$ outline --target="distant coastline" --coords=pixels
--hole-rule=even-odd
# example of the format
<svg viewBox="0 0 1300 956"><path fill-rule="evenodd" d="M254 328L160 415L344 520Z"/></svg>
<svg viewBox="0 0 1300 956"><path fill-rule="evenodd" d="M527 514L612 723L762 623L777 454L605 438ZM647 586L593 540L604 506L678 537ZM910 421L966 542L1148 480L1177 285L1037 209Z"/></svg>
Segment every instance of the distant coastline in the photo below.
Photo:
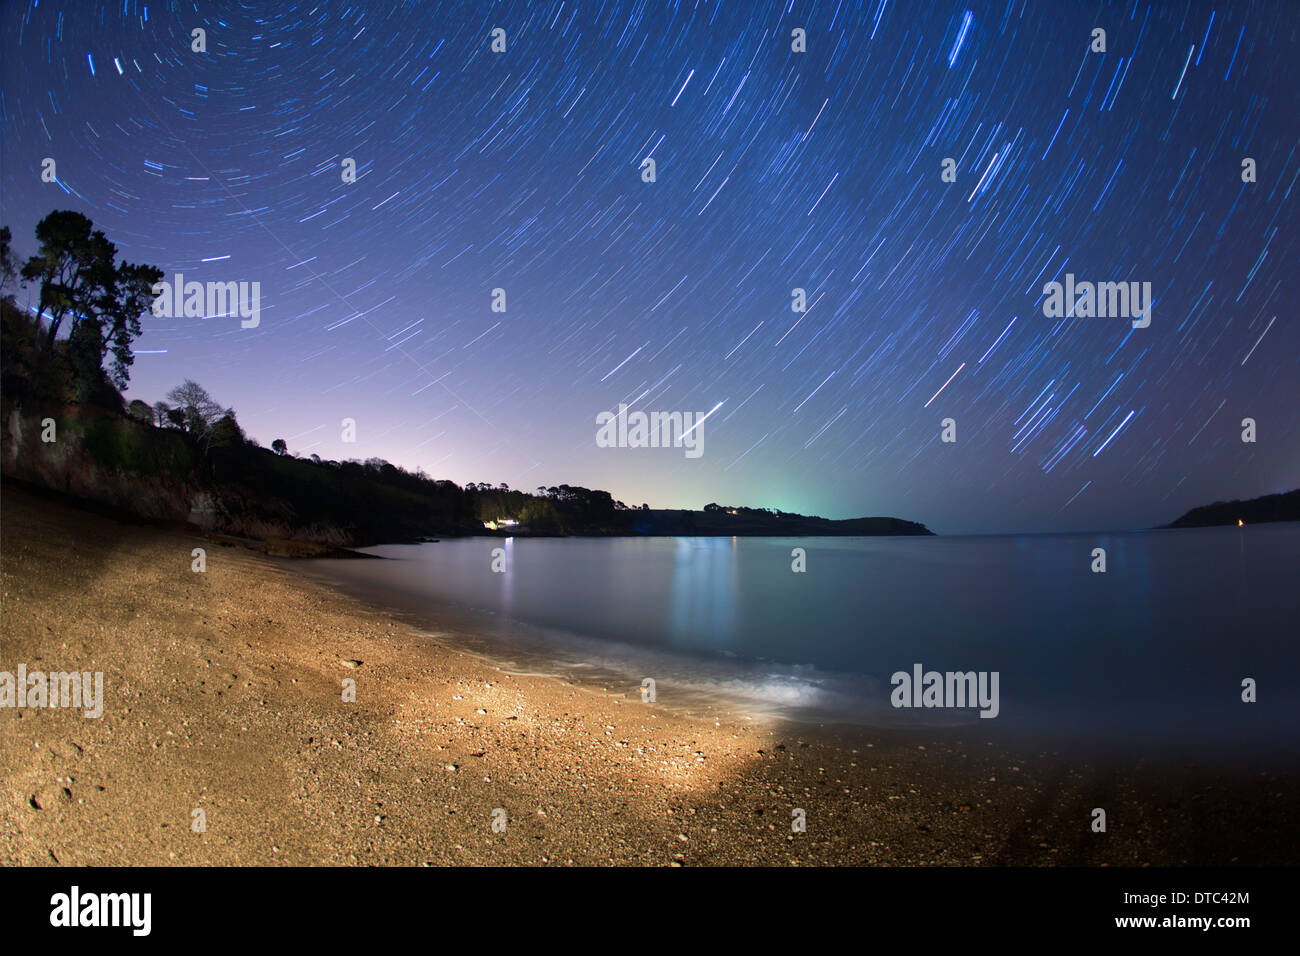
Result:
<svg viewBox="0 0 1300 956"><path fill-rule="evenodd" d="M760 508L708 504L701 510L630 507L604 491L563 484L529 492L481 483L460 485L378 459L339 461L295 457L282 448L266 449L244 435L230 409L208 426L187 408L175 416L180 426L114 405L111 394L103 403L43 401L41 396L5 396L0 423L0 468L5 476L85 504L165 525L191 525L205 532L229 536L257 549L290 556L340 556L339 549L418 542L440 537L491 536L863 536L932 535L925 525L891 516L835 520ZM43 440L52 430L58 441Z"/></svg>
<svg viewBox="0 0 1300 956"><path fill-rule="evenodd" d="M615 512L622 517L623 531L616 525L595 533L579 532L567 536L668 536L713 537L854 536L935 535L923 524L893 517L864 517L838 520L758 508L721 506L711 503L702 510L649 509ZM521 528L485 529L484 533L521 536L555 536L546 532L534 532Z"/></svg>
<svg viewBox="0 0 1300 956"><path fill-rule="evenodd" d="M1294 521L1300 521L1300 488L1286 493L1268 495L1252 499L1218 502L1193 508L1171 523L1158 527L1162 529L1225 526Z"/></svg>

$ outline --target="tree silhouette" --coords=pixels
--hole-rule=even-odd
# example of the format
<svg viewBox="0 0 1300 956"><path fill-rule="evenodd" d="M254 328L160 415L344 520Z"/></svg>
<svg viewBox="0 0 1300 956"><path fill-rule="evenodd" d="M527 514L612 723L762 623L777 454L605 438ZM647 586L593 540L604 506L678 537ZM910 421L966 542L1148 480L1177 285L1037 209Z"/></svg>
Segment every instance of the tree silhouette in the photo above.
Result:
<svg viewBox="0 0 1300 956"><path fill-rule="evenodd" d="M3 291L18 275L18 267L11 248L11 231L8 226L0 228L0 293L7 294Z"/></svg>
<svg viewBox="0 0 1300 956"><path fill-rule="evenodd" d="M37 224L38 251L20 270L24 281L40 281L39 313L48 318L47 346L52 348L65 321L69 322L69 350L78 375L94 377L109 352L114 356L109 377L118 388L125 387L134 358L130 343L141 333L139 318L153 302L152 288L164 275L157 267L116 262L117 248L84 214L63 210L50 213Z"/></svg>
<svg viewBox="0 0 1300 956"><path fill-rule="evenodd" d="M174 404L175 410L180 412L182 427L198 437L206 435L221 418L229 412L214 401L204 388L188 379L167 394L167 399Z"/></svg>

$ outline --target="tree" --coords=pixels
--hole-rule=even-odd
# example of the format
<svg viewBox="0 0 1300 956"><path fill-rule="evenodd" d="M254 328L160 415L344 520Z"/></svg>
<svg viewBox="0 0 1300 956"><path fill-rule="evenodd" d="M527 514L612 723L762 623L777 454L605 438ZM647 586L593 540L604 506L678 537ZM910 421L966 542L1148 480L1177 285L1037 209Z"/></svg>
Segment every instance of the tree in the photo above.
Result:
<svg viewBox="0 0 1300 956"><path fill-rule="evenodd" d="M40 245L38 253L22 267L23 280L40 280L39 312L49 317L48 341L53 344L64 318L78 311L89 312L92 302L91 273L95 271L97 257L102 257L105 238L101 232L92 237L90 220L82 214L66 211L58 211L48 215L37 224L36 233Z"/></svg>
<svg viewBox="0 0 1300 956"><path fill-rule="evenodd" d="M238 423L233 409L229 409L214 423L209 433L210 437L210 446L218 448L237 446L245 443L246 439L242 429Z"/></svg>
<svg viewBox="0 0 1300 956"><path fill-rule="evenodd" d="M134 363L134 354L130 344L141 334L140 316L151 307L155 297L152 293L153 286L162 279L163 272L155 267L139 264L123 263L115 269L113 285L104 300L103 322L97 329L99 350L98 359L101 364L106 351L112 351L113 363L110 376L117 388L124 388L129 380L129 367Z"/></svg>
<svg viewBox="0 0 1300 956"><path fill-rule="evenodd" d="M563 526L561 521L552 502L543 498L530 498L519 514L521 522L533 530L558 532L562 530Z"/></svg>
<svg viewBox="0 0 1300 956"><path fill-rule="evenodd" d="M154 410L149 404L140 400L134 400L129 403L128 411L129 415L134 419L143 423L152 425L154 421Z"/></svg>
<svg viewBox="0 0 1300 956"><path fill-rule="evenodd" d="M234 410L221 407L200 385L188 379L167 394L167 398L177 406L168 412L168 418L200 442L205 455L209 452L215 441L218 446L244 443L243 433L234 419ZM224 422L222 429L216 427Z"/></svg>
<svg viewBox="0 0 1300 956"><path fill-rule="evenodd" d="M139 318L153 302L152 287L163 278L163 271L152 266L116 262L117 248L100 230L93 230L91 220L78 212L63 210L50 213L37 224L38 252L21 268L22 279L40 281L39 313L49 319L47 346L52 348L65 321L70 321L69 347L75 370L82 377L95 377L101 371L104 358L111 352L114 360L108 377L118 389L125 387L134 358L130 343L141 333Z"/></svg>
<svg viewBox="0 0 1300 956"><path fill-rule="evenodd" d="M152 407L154 418L154 424L160 428L166 428L170 425L168 414L170 407L165 403L160 401L155 403Z"/></svg>
<svg viewBox="0 0 1300 956"><path fill-rule="evenodd" d="M284 439L277 439L273 440L271 447L274 453L278 455L283 456L287 454L287 446Z"/></svg>
<svg viewBox="0 0 1300 956"><path fill-rule="evenodd" d="M18 276L18 265L11 248L11 231L8 226L0 228L0 294L10 295L13 293L4 293L5 288Z"/></svg>
<svg viewBox="0 0 1300 956"><path fill-rule="evenodd" d="M166 397L180 413L182 426L186 431L201 436L207 435L218 420L227 414L227 410L214 401L204 388L188 378L180 385L170 391Z"/></svg>

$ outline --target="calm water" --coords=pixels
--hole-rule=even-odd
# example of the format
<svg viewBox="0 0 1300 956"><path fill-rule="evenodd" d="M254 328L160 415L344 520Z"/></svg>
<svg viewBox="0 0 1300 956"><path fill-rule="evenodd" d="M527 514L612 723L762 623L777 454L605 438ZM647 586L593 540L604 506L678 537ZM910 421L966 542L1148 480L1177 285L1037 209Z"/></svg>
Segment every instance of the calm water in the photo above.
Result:
<svg viewBox="0 0 1300 956"><path fill-rule="evenodd" d="M764 713L885 725L966 724L993 735L1030 729L1048 736L1156 740L1246 750L1296 750L1300 735L1300 523L1250 527L1093 535L888 538L469 539L368 549L390 561L311 561L311 570L353 593L424 617L467 644L524 669L563 673L634 691L643 677L654 677L661 704L717 696ZM974 709L894 709L889 676L919 663L928 671L998 671L1000 715L981 720ZM1241 681L1256 679L1259 703L1241 703ZM1107 573L1090 571L1094 547L1107 549ZM793 573L791 549L806 549L807 572ZM505 548L507 572L492 573L492 549Z"/></svg>

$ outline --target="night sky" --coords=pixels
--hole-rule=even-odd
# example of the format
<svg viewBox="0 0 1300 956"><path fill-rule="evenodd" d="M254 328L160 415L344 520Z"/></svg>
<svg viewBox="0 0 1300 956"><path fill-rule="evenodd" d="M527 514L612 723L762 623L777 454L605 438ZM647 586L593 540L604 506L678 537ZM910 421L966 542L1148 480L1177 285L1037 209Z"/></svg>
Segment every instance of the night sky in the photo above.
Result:
<svg viewBox="0 0 1300 956"><path fill-rule="evenodd" d="M261 282L260 326L241 329L239 317L144 318L128 397L154 402L185 377L200 381L263 445L284 437L294 453L340 459L378 456L452 480L602 487L630 505L697 508L712 500L829 515L896 515L947 533L1147 527L1214 500L1280 492L1300 485L1300 348L1295 289L1300 257L1300 4L794 2L261 3L54 2L3 4L3 214L21 256L33 253L35 221L56 207L84 211L128 258L195 280ZM702 426L704 451L596 448L596 415L626 402L643 411L715 411ZM1151 326L1134 329L1126 317L1045 317L1043 284L1075 279L1152 283ZM58 183L41 183L42 158L56 159ZM1241 442L1244 417L1256 419L1258 442ZM191 51L193 28L206 29L207 53ZM1089 50L1095 27L1106 29L1106 53ZM956 421L956 443L940 441L942 419ZM355 419L357 442L343 443L341 419ZM807 53L792 52L793 29L806 29ZM493 28L506 30L506 53L491 51ZM791 311L794 288L806 289L807 312ZM506 290L506 312L492 312L492 289ZM1255 159L1257 182L1241 181L1245 157ZM341 163L353 157L357 182L344 183ZM641 181L646 156L656 162L656 182ZM941 178L947 157L956 159L956 182Z"/></svg>

